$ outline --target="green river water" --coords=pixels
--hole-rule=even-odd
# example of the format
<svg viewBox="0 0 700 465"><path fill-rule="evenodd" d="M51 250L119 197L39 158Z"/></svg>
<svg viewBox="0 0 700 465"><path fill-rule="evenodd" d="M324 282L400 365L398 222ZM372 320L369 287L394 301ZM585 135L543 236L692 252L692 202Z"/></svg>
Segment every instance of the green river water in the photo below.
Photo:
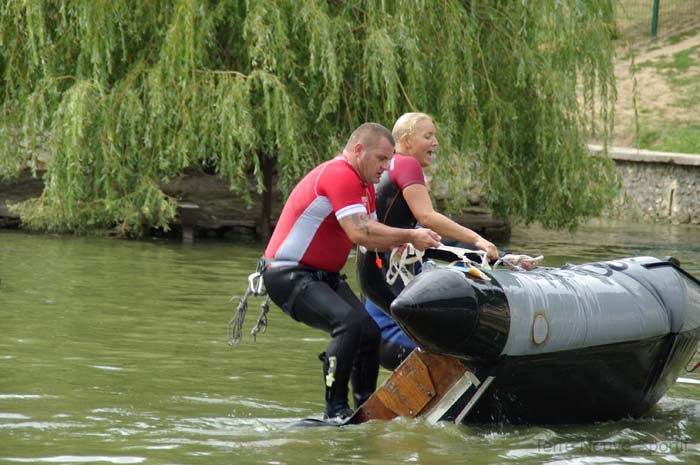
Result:
<svg viewBox="0 0 700 465"><path fill-rule="evenodd" d="M428 424L419 420L375 421L359 426L336 429L289 429L290 422L323 412L321 368L316 356L326 346L327 336L294 322L274 306L269 315L269 329L254 342L248 333L258 315L261 299L252 299L241 343L233 349L227 345L226 326L235 309L230 296L243 293L263 244L203 241L191 245L161 240L132 241L29 234L0 230L0 464L376 464L641 464L700 463L700 384L677 383L645 418L583 425L536 426ZM596 222L581 227L575 235L532 228L515 229L509 244L497 244L512 251L545 256L544 265L553 266L634 255L675 256L690 273L700 276L700 229ZM347 267L353 288L357 290L351 266ZM696 372L682 376L700 380Z"/></svg>

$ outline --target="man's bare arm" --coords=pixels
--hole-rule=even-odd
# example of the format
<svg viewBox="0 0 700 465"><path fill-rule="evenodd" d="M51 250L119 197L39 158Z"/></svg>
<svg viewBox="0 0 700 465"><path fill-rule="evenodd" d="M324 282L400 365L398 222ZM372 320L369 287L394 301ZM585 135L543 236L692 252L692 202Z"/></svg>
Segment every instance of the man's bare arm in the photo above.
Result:
<svg viewBox="0 0 700 465"><path fill-rule="evenodd" d="M432 230L424 228L414 229L393 228L380 223L372 219L365 213L357 213L343 218L339 221L341 226L352 241L369 249L382 251L391 249L405 243L411 243L417 248L421 250L430 247L435 247L439 246L440 236Z"/></svg>

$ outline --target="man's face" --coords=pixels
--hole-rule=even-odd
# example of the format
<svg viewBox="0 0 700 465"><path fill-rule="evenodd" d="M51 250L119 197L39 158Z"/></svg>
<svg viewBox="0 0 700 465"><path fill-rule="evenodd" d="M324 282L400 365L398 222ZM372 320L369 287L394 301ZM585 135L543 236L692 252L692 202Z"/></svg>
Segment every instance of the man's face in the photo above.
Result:
<svg viewBox="0 0 700 465"><path fill-rule="evenodd" d="M358 159L358 172L363 182L368 183L377 183L384 171L389 169L389 165L394 153L394 146L383 136L378 143L370 146L364 146L358 143L354 149L359 152Z"/></svg>

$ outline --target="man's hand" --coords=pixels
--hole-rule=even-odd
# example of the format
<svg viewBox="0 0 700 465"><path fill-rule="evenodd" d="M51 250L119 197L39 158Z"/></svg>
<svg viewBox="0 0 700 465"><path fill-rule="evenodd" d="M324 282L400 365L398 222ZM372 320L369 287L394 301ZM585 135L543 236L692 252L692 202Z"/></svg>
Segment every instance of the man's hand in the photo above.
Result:
<svg viewBox="0 0 700 465"><path fill-rule="evenodd" d="M434 247L439 247L441 238L439 235L430 229L426 228L419 228L412 231L414 236L411 241L411 242L415 248L422 251L427 248Z"/></svg>
<svg viewBox="0 0 700 465"><path fill-rule="evenodd" d="M474 243L477 248L486 252L489 260L497 260L499 257L499 253L497 247L492 243L485 239L481 238Z"/></svg>

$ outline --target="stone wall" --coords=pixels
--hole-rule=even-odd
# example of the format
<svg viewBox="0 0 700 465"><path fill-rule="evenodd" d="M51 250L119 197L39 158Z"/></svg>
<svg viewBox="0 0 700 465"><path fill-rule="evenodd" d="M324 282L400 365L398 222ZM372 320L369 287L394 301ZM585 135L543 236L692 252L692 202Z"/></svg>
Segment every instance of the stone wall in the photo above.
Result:
<svg viewBox="0 0 700 465"><path fill-rule="evenodd" d="M641 222L700 225L700 155L683 154L610 147L607 155L614 160L622 185L622 191L612 208L605 212L604 216L613 218ZM590 146L593 156L600 156L602 152L601 146Z"/></svg>

